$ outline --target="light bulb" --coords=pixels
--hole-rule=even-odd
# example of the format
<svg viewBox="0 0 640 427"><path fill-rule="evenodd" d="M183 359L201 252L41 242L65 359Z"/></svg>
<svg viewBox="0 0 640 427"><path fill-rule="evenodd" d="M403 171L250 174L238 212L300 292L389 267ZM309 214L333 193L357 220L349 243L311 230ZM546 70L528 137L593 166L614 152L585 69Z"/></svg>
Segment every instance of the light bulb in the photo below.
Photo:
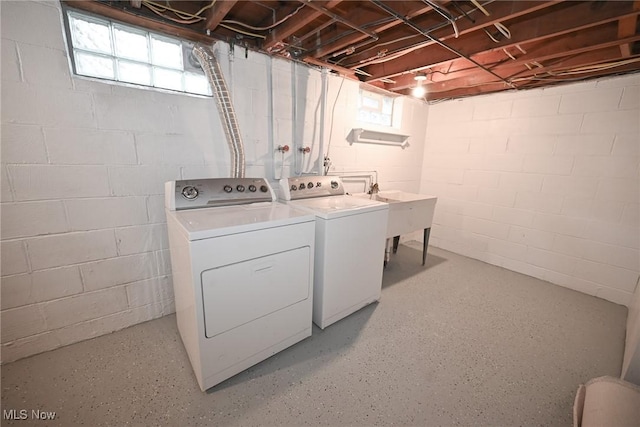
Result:
<svg viewBox="0 0 640 427"><path fill-rule="evenodd" d="M417 98L421 98L425 95L426 91L424 87L421 85L419 85L412 89L412 96L416 97Z"/></svg>

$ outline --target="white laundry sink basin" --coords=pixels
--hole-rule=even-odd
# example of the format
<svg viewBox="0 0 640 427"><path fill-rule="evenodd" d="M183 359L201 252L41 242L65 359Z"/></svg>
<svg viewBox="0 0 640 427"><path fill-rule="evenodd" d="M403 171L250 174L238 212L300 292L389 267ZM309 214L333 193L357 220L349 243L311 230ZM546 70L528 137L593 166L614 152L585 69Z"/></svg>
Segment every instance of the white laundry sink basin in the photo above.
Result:
<svg viewBox="0 0 640 427"><path fill-rule="evenodd" d="M418 194L395 190L382 191L372 196L364 193L356 194L354 196L376 200L389 203L389 213L386 238L389 238L398 236L416 231L430 228L432 224L437 198L436 196Z"/></svg>

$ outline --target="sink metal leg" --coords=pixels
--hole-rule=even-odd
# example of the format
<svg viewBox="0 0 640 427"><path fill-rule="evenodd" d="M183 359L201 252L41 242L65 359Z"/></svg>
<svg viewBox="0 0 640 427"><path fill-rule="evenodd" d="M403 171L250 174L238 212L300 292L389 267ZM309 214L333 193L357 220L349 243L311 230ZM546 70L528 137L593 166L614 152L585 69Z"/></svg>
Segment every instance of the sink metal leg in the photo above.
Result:
<svg viewBox="0 0 640 427"><path fill-rule="evenodd" d="M430 228L426 228L424 229L423 240L423 247L422 260L422 264L424 267L426 260L428 244L430 233Z"/></svg>
<svg viewBox="0 0 640 427"><path fill-rule="evenodd" d="M387 237L385 247L384 262L384 266L385 268L390 259L390 255L392 247L392 242L390 238L388 238Z"/></svg>
<svg viewBox="0 0 640 427"><path fill-rule="evenodd" d="M400 239L400 236L395 236L393 239L393 252L394 254L398 252L397 251Z"/></svg>

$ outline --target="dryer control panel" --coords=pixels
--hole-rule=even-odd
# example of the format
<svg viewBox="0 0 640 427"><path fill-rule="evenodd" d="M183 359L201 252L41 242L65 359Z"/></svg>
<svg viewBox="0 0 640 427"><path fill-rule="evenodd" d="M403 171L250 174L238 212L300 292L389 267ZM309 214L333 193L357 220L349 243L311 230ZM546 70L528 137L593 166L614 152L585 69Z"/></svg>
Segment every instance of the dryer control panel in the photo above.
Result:
<svg viewBox="0 0 640 427"><path fill-rule="evenodd" d="M344 186L339 176L302 176L283 179L279 182L280 186L281 198L285 200L294 200L306 198L332 196L345 194Z"/></svg>
<svg viewBox="0 0 640 427"><path fill-rule="evenodd" d="M165 183L165 207L170 210L177 210L236 205L263 202L275 202L275 194L267 181L263 178L210 178L201 179L170 181Z"/></svg>

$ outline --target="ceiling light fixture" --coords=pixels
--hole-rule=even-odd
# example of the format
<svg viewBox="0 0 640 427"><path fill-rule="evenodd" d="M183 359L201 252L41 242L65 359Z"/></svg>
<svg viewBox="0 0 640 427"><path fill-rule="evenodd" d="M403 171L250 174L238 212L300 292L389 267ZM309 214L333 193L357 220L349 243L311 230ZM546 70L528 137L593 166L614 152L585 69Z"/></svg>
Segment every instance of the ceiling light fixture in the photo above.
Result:
<svg viewBox="0 0 640 427"><path fill-rule="evenodd" d="M418 81L417 82L417 86L412 89L412 96L413 96L417 98L422 98L426 94L426 90L424 86L423 87L423 82L426 81L427 77L425 73L419 73L415 75L414 80Z"/></svg>

